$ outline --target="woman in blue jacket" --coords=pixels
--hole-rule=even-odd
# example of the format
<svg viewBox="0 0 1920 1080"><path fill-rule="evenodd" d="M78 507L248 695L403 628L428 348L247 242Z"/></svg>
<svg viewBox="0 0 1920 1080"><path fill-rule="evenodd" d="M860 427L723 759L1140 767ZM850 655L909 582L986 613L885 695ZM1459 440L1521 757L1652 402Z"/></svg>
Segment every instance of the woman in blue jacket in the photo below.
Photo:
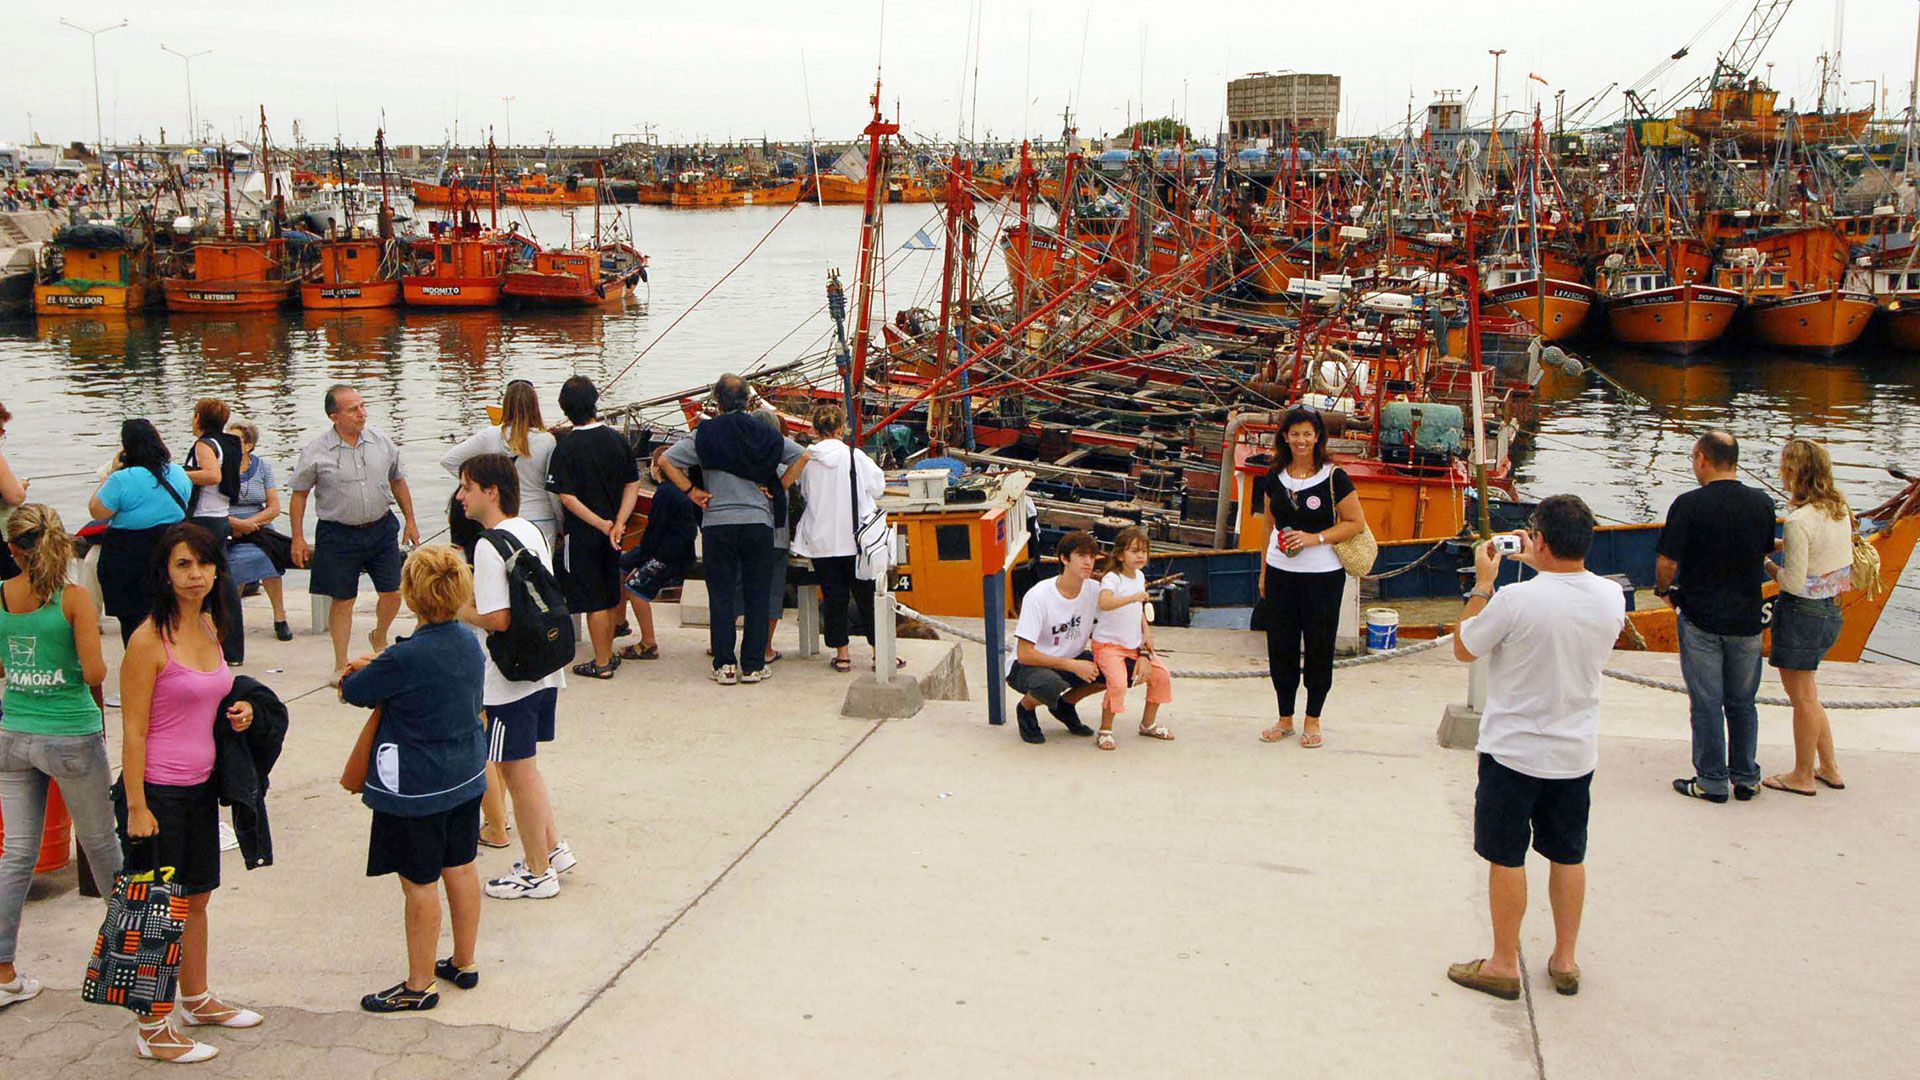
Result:
<svg viewBox="0 0 1920 1080"><path fill-rule="evenodd" d="M478 984L476 945L482 891L476 867L486 746L480 720L485 661L477 638L457 621L458 612L473 601L472 574L458 548L430 545L414 552L404 564L400 593L421 626L380 653L350 662L338 690L346 703L381 710L361 797L372 810L367 876L400 875L404 897L409 976L402 983L362 997L361 1008L374 1012L425 1010L437 1005L436 976L464 990ZM440 926L439 883L444 883L453 932L454 955L435 961Z"/></svg>

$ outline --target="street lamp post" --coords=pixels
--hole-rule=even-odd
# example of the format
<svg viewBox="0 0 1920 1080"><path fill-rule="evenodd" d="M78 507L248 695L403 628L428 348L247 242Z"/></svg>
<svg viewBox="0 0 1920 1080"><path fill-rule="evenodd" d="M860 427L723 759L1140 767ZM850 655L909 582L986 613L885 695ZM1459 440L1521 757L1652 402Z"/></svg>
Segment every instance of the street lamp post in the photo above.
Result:
<svg viewBox="0 0 1920 1080"><path fill-rule="evenodd" d="M59 23L89 36L96 117L96 153L104 178L106 167L104 156L104 145L99 88L97 50L97 37L101 34L125 27L129 24L124 18L118 23L96 29L87 29L60 17Z"/></svg>
<svg viewBox="0 0 1920 1080"><path fill-rule="evenodd" d="M1495 67L1493 83L1493 110L1489 136L1489 152L1487 170L1489 183L1497 191L1498 178L1497 173L1499 159L1502 147L1502 137L1500 127L1500 101L1499 88L1501 59L1508 50L1502 48L1488 50L1495 60Z"/></svg>
<svg viewBox="0 0 1920 1080"><path fill-rule="evenodd" d="M189 113L189 122L186 130L188 141L193 141L196 132L192 84L191 79L191 61L195 58L206 55L213 50L207 49L192 53L184 53L162 44L161 49L182 59L186 70L187 101Z"/></svg>

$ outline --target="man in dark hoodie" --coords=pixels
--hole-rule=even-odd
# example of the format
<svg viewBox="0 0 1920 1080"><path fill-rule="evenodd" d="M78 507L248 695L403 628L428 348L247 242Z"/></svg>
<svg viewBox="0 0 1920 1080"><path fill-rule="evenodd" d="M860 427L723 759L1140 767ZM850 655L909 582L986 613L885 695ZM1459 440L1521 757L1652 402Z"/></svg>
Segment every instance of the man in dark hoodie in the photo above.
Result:
<svg viewBox="0 0 1920 1080"><path fill-rule="evenodd" d="M726 374L715 383L712 393L720 414L702 420L691 439L683 439L668 450L659 464L667 482L686 494L705 512L701 532L709 602L713 679L723 685L762 682L772 674L765 661L769 628L767 613L775 529L786 521L786 489L809 461L803 447L757 420L749 411L749 389L740 375ZM700 467L705 488L694 487L686 469ZM736 653L735 618L747 615Z"/></svg>

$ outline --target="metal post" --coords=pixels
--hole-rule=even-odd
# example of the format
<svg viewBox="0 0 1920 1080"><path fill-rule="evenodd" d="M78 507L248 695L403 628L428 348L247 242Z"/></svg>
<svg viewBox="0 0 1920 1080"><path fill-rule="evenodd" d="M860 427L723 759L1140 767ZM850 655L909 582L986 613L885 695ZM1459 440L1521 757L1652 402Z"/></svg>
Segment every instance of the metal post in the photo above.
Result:
<svg viewBox="0 0 1920 1080"><path fill-rule="evenodd" d="M983 606L987 677L988 723L996 726L1005 724L1004 698L1005 692L1000 681L1006 652L1005 622L1007 571L1003 568L983 578Z"/></svg>
<svg viewBox="0 0 1920 1080"><path fill-rule="evenodd" d="M127 20L123 19L117 24L91 30L77 25L63 18L58 21L63 25L88 35L90 39L90 52L92 67L93 87L96 118L96 154L100 161L103 183L106 174L103 129L98 81L97 38L100 34L128 26Z"/></svg>
<svg viewBox="0 0 1920 1080"><path fill-rule="evenodd" d="M191 60L210 53L210 49L201 50L191 53L184 53L162 44L161 49L182 59L186 77L187 101L189 113L186 142L190 144L197 138L195 113L191 77Z"/></svg>
<svg viewBox="0 0 1920 1080"><path fill-rule="evenodd" d="M894 598L890 588L888 571L883 567L874 582L875 594L874 616L875 680L880 685L887 685L896 673L896 626L897 618Z"/></svg>

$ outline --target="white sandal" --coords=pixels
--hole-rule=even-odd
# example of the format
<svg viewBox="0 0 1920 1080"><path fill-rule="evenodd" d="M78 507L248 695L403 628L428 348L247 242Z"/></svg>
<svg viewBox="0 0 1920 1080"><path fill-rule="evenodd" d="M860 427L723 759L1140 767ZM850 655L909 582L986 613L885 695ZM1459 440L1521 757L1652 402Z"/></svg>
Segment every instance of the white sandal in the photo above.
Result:
<svg viewBox="0 0 1920 1080"><path fill-rule="evenodd" d="M203 1062L218 1055L218 1048L210 1044L196 1041L179 1032L164 1018L152 1025L136 1019L135 1043L137 1056L142 1059L156 1060L166 1063L189 1064ZM161 1052L156 1052L155 1047L163 1049L184 1048L177 1056L167 1056Z"/></svg>
<svg viewBox="0 0 1920 1080"><path fill-rule="evenodd" d="M1102 729L1097 732L1096 743L1097 749L1104 751L1111 751L1116 749L1113 733L1110 729Z"/></svg>
<svg viewBox="0 0 1920 1080"><path fill-rule="evenodd" d="M264 1018L260 1013L244 1008L238 1008L215 1002L212 993L208 991L200 995L178 998L177 1010L187 1024L191 1026L215 1026L238 1029L253 1028L263 1023ZM196 1006L204 1008L210 1002L221 1005L221 1009L205 1014L197 1014L194 1010Z"/></svg>

